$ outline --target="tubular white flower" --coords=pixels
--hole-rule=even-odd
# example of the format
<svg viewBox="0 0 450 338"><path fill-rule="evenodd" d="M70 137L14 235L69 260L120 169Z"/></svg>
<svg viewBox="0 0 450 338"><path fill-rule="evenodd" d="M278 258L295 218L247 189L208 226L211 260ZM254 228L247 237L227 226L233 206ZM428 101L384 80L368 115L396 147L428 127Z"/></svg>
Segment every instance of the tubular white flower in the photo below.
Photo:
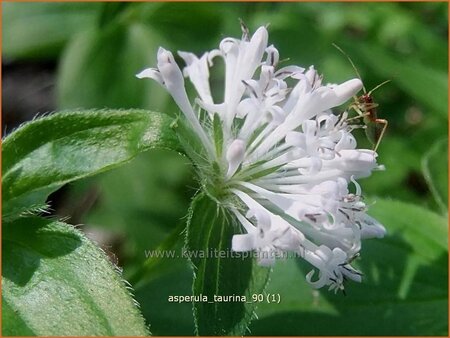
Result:
<svg viewBox="0 0 450 338"><path fill-rule="evenodd" d="M306 277L308 282L315 288L320 288L324 286L329 286L329 289L337 291L343 288L343 283L347 277L360 283L362 274L357 270L350 266L347 255L341 248L334 248L332 251L328 246L321 245L318 249L313 252L308 250L305 254L305 259L320 270L318 280L312 282L312 278L315 272L313 270L308 273Z"/></svg>
<svg viewBox="0 0 450 338"><path fill-rule="evenodd" d="M361 281L361 273L351 266L352 259L359 254L362 239L383 237L387 230L367 213L368 206L364 203L360 186L355 179L370 176L372 171L384 168L376 163L377 154L372 150L358 149L356 141L351 133L354 127L347 124L347 111L338 116L330 110L345 103L363 87L360 79L351 79L341 84L322 85L322 78L312 66L307 69L289 65L278 70L279 53L273 45L268 46L268 34L265 27L260 27L250 39L246 31L242 39L224 38L218 48L199 56L186 52L178 52L186 64L182 74L170 51L159 48L157 69L149 68L138 74L138 78L151 78L165 87L174 99L194 132L199 136L204 148L193 160L200 158L219 168L218 177L210 174L214 171L199 164L198 169L205 185L215 185L220 182L220 195L218 199L236 218L245 233L233 235L232 244L233 251L258 251L260 265L272 265L279 254L294 251L319 270L308 273L306 279L315 288L326 286L333 290L343 290L345 280ZM209 79L212 60L216 57L223 58L225 65L225 89L223 102L214 102ZM186 94L183 75L191 81L198 95L193 100L198 106L195 110ZM355 192L350 194L348 186L355 185ZM218 132L217 115L222 129Z"/></svg>
<svg viewBox="0 0 450 338"><path fill-rule="evenodd" d="M192 127L199 136L204 144L207 151L210 153L212 152L212 144L210 140L207 136L199 122L198 118L194 112L186 93L183 76L171 52L164 49L161 46L158 51L157 62L158 69L151 68L143 71L136 75L139 78L143 78L147 77L155 80L166 88L173 98L178 106L186 117Z"/></svg>
<svg viewBox="0 0 450 338"><path fill-rule="evenodd" d="M208 53L206 53L199 59L195 54L184 52L177 52L183 59L187 65L184 69L183 74L188 77L195 87L202 101L208 104L213 103L209 83L209 72L208 57Z"/></svg>

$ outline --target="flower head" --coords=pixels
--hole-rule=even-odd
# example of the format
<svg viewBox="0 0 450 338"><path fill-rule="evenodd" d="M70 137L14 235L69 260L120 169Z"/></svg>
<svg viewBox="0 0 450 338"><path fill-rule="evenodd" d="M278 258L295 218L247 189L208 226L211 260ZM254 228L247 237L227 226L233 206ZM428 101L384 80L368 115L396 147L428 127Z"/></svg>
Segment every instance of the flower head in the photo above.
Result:
<svg viewBox="0 0 450 338"><path fill-rule="evenodd" d="M376 161L377 154L373 150L357 149L357 142L351 133L353 129L346 121L346 113L336 116L331 109L345 103L363 87L360 79L351 79L341 84L322 84L322 78L312 66L307 69L296 66L279 67L279 51L272 45L268 46L268 33L265 27L260 27L250 38L245 30L242 39L224 38L218 48L198 57L192 53L178 52L187 65L181 72L171 52L159 48L157 68L144 69L137 77L154 79L166 88L181 110L188 128L198 141L185 144L203 179L205 188L233 213L242 226L243 234L235 234L232 240L232 248L236 251L258 251L260 265L274 264L275 253L292 252L297 253L319 270L317 280L313 280L314 270L307 274L307 281L315 288L326 286L334 290L342 289L345 279L361 281L361 273L349 264L360 251L361 239L384 236L385 230L383 226L366 214L367 208L356 179L369 176L373 170L380 168ZM221 58L225 65L225 72L223 100L218 101L213 98L209 77L213 62ZM197 94L193 101L187 96L183 74L193 85ZM354 185L355 193L349 192L349 185Z"/></svg>

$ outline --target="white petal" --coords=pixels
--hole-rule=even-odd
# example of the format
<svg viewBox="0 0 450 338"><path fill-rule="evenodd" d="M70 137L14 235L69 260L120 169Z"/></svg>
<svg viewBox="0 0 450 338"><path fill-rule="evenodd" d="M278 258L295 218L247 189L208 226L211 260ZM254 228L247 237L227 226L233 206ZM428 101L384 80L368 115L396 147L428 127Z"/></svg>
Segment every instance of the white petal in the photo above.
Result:
<svg viewBox="0 0 450 338"><path fill-rule="evenodd" d="M344 268L341 269L342 274L348 277L352 280L359 283L362 281L362 277L360 272L347 265L346 267L352 271L352 272L349 271Z"/></svg>
<svg viewBox="0 0 450 338"><path fill-rule="evenodd" d="M275 77L279 78L280 79L285 79L286 77L299 78L299 75L303 73L305 69L301 67L295 66L287 66L280 69L275 72Z"/></svg>
<svg viewBox="0 0 450 338"><path fill-rule="evenodd" d="M157 60L158 68L161 74L165 86L178 106L182 111L200 138L207 151L212 155L213 149L212 144L199 122L197 117L193 110L188 98L187 95L184 84L184 78L182 73L175 61L171 52L164 49L161 46L158 51Z"/></svg>
<svg viewBox="0 0 450 338"><path fill-rule="evenodd" d="M311 87L322 84L322 83L317 81L321 78L320 77L315 69L314 66L310 66L308 70L305 72L305 76L309 86Z"/></svg>
<svg viewBox="0 0 450 338"><path fill-rule="evenodd" d="M312 270L306 275L306 279L309 284L313 287L317 289L321 288L326 285L326 284L328 280L326 276L322 274L319 274L319 279L316 281L312 281L312 278L315 272L316 271Z"/></svg>
<svg viewBox="0 0 450 338"><path fill-rule="evenodd" d="M186 116L190 122L195 124L194 120L197 120L190 103L186 93L184 83L184 79L182 73L180 69L176 63L173 56L171 52L164 49L165 48L160 47L158 51L158 67L165 86L174 99L177 104Z"/></svg>
<svg viewBox="0 0 450 338"><path fill-rule="evenodd" d="M243 118L249 114L254 113L257 111L258 107L255 103L255 101L251 98L246 98L240 102L237 108L237 112L236 116L240 118ZM242 130L241 128L241 132L242 134Z"/></svg>
<svg viewBox="0 0 450 338"><path fill-rule="evenodd" d="M343 149L355 149L357 145L357 143L353 135L347 132L341 131L341 137L337 144L336 143L335 150L336 152L340 152Z"/></svg>
<svg viewBox="0 0 450 338"><path fill-rule="evenodd" d="M345 82L339 85L335 86L322 87L317 90L318 93L320 93L320 97L316 104L316 108L318 112L327 110L328 109L339 106L347 101L355 95L361 89L363 85L360 79L353 79Z"/></svg>
<svg viewBox="0 0 450 338"><path fill-rule="evenodd" d="M259 253L260 256L259 256L257 261L259 266L269 267L274 265L276 260L275 261L275 257L273 257L274 252L268 251L262 251L260 252Z"/></svg>
<svg viewBox="0 0 450 338"><path fill-rule="evenodd" d="M164 82L162 77L160 73L157 69L153 68L148 68L146 69L145 69L136 75L136 77L140 79L145 78L150 78L158 82L159 84L164 85Z"/></svg>
<svg viewBox="0 0 450 338"><path fill-rule="evenodd" d="M342 171L349 179L353 174L357 178L365 177L370 176L371 172L377 167L376 158L376 154L373 150L350 149L346 149L339 152L340 156L336 156L333 160L323 162L324 168L334 169L338 169Z"/></svg>
<svg viewBox="0 0 450 338"><path fill-rule="evenodd" d="M191 53L184 52L178 51L179 56L183 58L187 65L184 69L184 75L189 77L190 81L192 82L200 97L202 101L209 104L213 103L210 89L209 80L208 53L206 53L199 59L195 54Z"/></svg>
<svg viewBox="0 0 450 338"><path fill-rule="evenodd" d="M265 50L267 48L268 38L268 34L267 30L264 26L260 26L257 30L253 35L250 41L249 45L250 55L249 59L256 63L260 63Z"/></svg>
<svg viewBox="0 0 450 338"><path fill-rule="evenodd" d="M231 208L231 210L235 215L248 234L254 234L257 230L257 228L235 208Z"/></svg>
<svg viewBox="0 0 450 338"><path fill-rule="evenodd" d="M254 34L249 42L243 41L242 40L237 50L236 50L234 45L225 56L226 72L225 101L227 105L227 116L224 122L227 127L230 128L236 112L236 108L245 90L242 80L249 80L252 78L255 71L261 63L262 57L267 46L268 34L265 27L260 27Z"/></svg>
<svg viewBox="0 0 450 338"><path fill-rule="evenodd" d="M296 229L290 227L290 229L286 232L284 236L277 241L277 247L279 247L283 250L288 251L296 251L300 249L301 243L305 240L305 236L299 231Z"/></svg>
<svg viewBox="0 0 450 338"><path fill-rule="evenodd" d="M264 231L268 231L271 227L271 218L268 212L262 209L257 209L255 210L249 210L249 211L252 216L254 215L257 220L257 224L259 228L260 228Z"/></svg>
<svg viewBox="0 0 450 338"><path fill-rule="evenodd" d="M250 251L254 249L255 249L254 236L255 235L249 234L237 234L232 237L232 250L237 252L241 252Z"/></svg>
<svg viewBox="0 0 450 338"><path fill-rule="evenodd" d="M165 84L169 91L179 91L182 87L184 91L184 79L182 73L180 69L176 63L173 56L171 52L164 49L165 48L160 47L158 51L157 59L158 59L157 65Z"/></svg>
<svg viewBox="0 0 450 338"><path fill-rule="evenodd" d="M386 231L385 227L373 218L366 214L365 214L363 219L362 222L361 235L361 239L376 238L382 238L386 235Z"/></svg>
<svg viewBox="0 0 450 338"><path fill-rule="evenodd" d="M278 64L279 58L279 53L277 49L272 45L268 47L267 47L265 51L267 55L266 64L267 65L271 66L275 66Z"/></svg>
<svg viewBox="0 0 450 338"><path fill-rule="evenodd" d="M224 104L223 103L219 104L215 104L203 102L203 101L197 98L195 101L201 108L208 112L211 117L215 114L213 113L218 113L221 118L223 117L226 111L226 108Z"/></svg>
<svg viewBox="0 0 450 338"><path fill-rule="evenodd" d="M293 202L293 201L285 197L284 197L280 194L274 193L268 190L262 188L254 184L247 182L240 182L241 185L253 191L262 197L266 198L267 199L276 205L280 208L284 210L288 209Z"/></svg>
<svg viewBox="0 0 450 338"><path fill-rule="evenodd" d="M338 106L342 104L348 100L361 90L363 88L363 84L361 80L356 78L357 79L352 79L345 82L339 85L333 89L334 92L336 96L336 104L333 106Z"/></svg>

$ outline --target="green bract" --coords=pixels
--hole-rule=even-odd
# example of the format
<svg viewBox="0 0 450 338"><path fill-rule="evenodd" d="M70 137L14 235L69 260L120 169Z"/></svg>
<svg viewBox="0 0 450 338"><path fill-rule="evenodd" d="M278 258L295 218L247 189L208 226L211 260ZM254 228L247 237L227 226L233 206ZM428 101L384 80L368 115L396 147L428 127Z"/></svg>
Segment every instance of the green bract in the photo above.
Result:
<svg viewBox="0 0 450 338"><path fill-rule="evenodd" d="M270 269L257 266L255 260L250 256L231 257L231 239L239 224L227 210L201 192L193 201L187 227L186 242L186 254L192 263L194 272L193 295L198 297L199 301L194 301L194 315L197 334L204 336L219 335L244 335L251 320L256 318L255 311L257 303L252 301L252 295L262 293L268 281ZM239 300L227 301L216 300L214 296L237 296ZM245 301L240 297L245 297Z"/></svg>

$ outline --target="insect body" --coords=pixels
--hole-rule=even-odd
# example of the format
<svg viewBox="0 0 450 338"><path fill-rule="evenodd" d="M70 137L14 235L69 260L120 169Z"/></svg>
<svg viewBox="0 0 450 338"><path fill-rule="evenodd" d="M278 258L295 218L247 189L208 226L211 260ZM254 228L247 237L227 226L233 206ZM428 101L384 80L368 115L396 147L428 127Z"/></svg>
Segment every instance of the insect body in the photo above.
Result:
<svg viewBox="0 0 450 338"><path fill-rule="evenodd" d="M378 104L375 103L371 94L373 90L368 93L364 93L364 94L356 98L353 104L349 107L357 112L358 116L355 118L362 118L365 125L365 132L368 139L374 147L373 151L376 151L380 143L383 136L388 125L388 120L378 118L377 114L377 110ZM380 85L374 88L377 89Z"/></svg>
<svg viewBox="0 0 450 338"><path fill-rule="evenodd" d="M363 119L365 131L367 137L374 147L373 150L376 151L387 128L388 124L387 120L378 118L376 108L379 106L374 101L372 94L374 91L390 81L391 80L387 80L377 86L368 92L367 92L363 84L363 95L354 98L354 102L349 106L349 110L352 109L359 115L357 116L346 120ZM346 56L354 69L359 79L362 81L361 77L356 67L349 56L337 45L333 43L333 46Z"/></svg>

